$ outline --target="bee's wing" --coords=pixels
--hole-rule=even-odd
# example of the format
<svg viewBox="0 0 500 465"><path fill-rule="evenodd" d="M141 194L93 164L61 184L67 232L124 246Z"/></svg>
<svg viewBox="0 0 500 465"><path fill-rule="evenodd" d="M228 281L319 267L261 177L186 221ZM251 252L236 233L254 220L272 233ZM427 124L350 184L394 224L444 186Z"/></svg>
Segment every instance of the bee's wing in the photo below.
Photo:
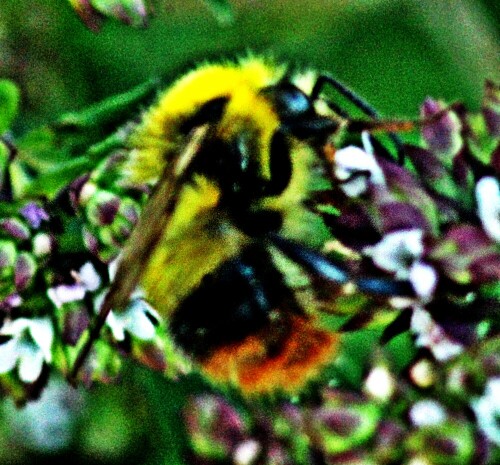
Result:
<svg viewBox="0 0 500 465"><path fill-rule="evenodd" d="M192 161L198 154L209 129L208 124L194 129L184 147L173 162L168 164L161 176L141 215L139 220L125 246L117 268L115 277L85 342L77 356L69 376L70 381L74 382L92 346L93 342L99 335L100 331L112 309L124 309L128 303L131 295L139 282L151 255L167 227L172 213L176 207L178 195L183 183L184 178Z"/></svg>

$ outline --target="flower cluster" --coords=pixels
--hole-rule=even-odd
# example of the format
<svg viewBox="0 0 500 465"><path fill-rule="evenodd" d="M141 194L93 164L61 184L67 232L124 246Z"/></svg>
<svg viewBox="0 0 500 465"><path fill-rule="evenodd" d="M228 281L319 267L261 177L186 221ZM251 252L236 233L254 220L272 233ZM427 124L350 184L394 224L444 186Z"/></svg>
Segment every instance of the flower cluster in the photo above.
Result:
<svg viewBox="0 0 500 465"><path fill-rule="evenodd" d="M394 347L378 347L360 382L347 383L340 370L342 355L318 396L298 398L296 403L276 402L272 411L255 401L234 406L216 395L202 395L191 400L185 408L185 421L195 463L247 465L258 464L352 464L389 465L400 463L414 465L441 464L445 465L492 464L500 460L499 394L500 390L500 357L498 309L500 302L500 89L487 82L482 114L471 115L458 105L448 107L429 98L422 107L422 146L401 144L405 165L398 164L377 139L363 133L363 148L351 146L336 150L332 166L333 190L317 194L322 203L318 208L336 239L324 249L343 254L360 276L386 277L394 282L407 283L412 290L407 296L387 297L397 316L385 328L383 335L385 342L401 335L414 350L406 351L399 340ZM342 327L359 330L366 322L367 316L356 314ZM395 348L409 353L409 359L397 367ZM338 297L336 305L341 306L347 301ZM349 376L353 368L351 360L346 370ZM373 313L377 306L373 303L368 311ZM361 302L358 311L367 311Z"/></svg>
<svg viewBox="0 0 500 465"><path fill-rule="evenodd" d="M383 273L394 279L411 283L415 298L392 303L406 309L401 315L409 323L416 336L416 344L431 351L437 360L445 361L455 356L478 339L478 325L486 321L491 335L499 330L495 313L500 297L500 164L500 90L488 82L481 115L470 115L459 105L448 107L429 98L422 107L422 146L405 144L399 149L406 157L405 167L396 163L381 144L367 134L363 135L364 148L351 146L338 150L333 161L332 176L336 182L334 191L323 197L339 214L328 214L321 210L335 237L359 255L362 273ZM391 327L394 336L407 327Z"/></svg>
<svg viewBox="0 0 500 465"><path fill-rule="evenodd" d="M140 213L140 203L146 195L143 191L130 191L119 185L116 171L123 160L123 152L113 152L90 174L77 179L51 202L36 200L1 202L0 207L0 321L0 381L8 391L16 390L19 401L37 394L29 386L44 382L43 369L48 366L67 374L77 350L77 344L97 313L109 286L117 257ZM164 371L166 367L164 342L158 327L158 318L155 312L139 295L134 295L128 308L121 312L111 312L106 322L110 335L121 350L155 369ZM84 377L87 382L96 379L103 381L114 378L121 363L117 352L106 343L99 342L94 349L93 362L87 366ZM12 160L6 159L4 168L7 173ZM12 190L7 181L4 187L8 194Z"/></svg>
<svg viewBox="0 0 500 465"><path fill-rule="evenodd" d="M374 359L360 389L322 388L319 398L295 404L287 402L276 405L273 410L253 404L251 413L243 406L235 407L217 395L201 395L192 399L184 408L185 422L196 463L208 464L229 463L237 465L268 464L302 465L320 463L331 465L364 464L376 465L409 464L483 465L496 463L500 457L499 439L500 429L495 419L499 412L498 397L500 366L500 353L498 341L481 345L474 354L460 357L440 368L428 358L416 359L408 369L406 376L396 375L387 361Z"/></svg>
<svg viewBox="0 0 500 465"><path fill-rule="evenodd" d="M40 203L29 201L18 205L11 204L4 211L0 221L0 306L2 326L0 328L0 374L8 373L16 368L20 380L25 383L32 383L40 377L44 365L52 360L51 349L54 337L54 333L51 321L47 314L32 301L39 288L43 267L47 264L54 245L54 241L48 227L49 216L46 210ZM26 310L31 305L32 313Z"/></svg>
<svg viewBox="0 0 500 465"><path fill-rule="evenodd" d="M74 207L83 217L83 237L87 249L103 263L109 263L118 256L138 219L145 196L145 192L139 189L133 190L120 185L120 170L127 155L121 150L113 153L97 166L90 176L85 176L72 183L71 195Z"/></svg>
<svg viewBox="0 0 500 465"><path fill-rule="evenodd" d="M88 28L96 32L99 31L102 22L104 18L112 18L121 22L121 23L135 27L146 27L148 22L151 11L154 11L154 0L148 0L69 0L69 2L74 9ZM222 23L226 23L232 20L231 4L226 0L205 0L215 16Z"/></svg>
<svg viewBox="0 0 500 465"><path fill-rule="evenodd" d="M338 253L355 280L322 295L329 312L342 314L340 331L358 330L387 310L379 320L380 337L363 354L363 361L354 361L347 344L339 349L341 353L312 388L294 399L261 407L257 400L235 407L221 397L206 394L193 398L184 411L194 463L271 464L439 464L460 465L497 463L500 459L499 401L500 379L499 317L500 288L500 89L488 82L481 115L471 115L459 105L450 106L428 99L422 107L422 144L396 144L404 159L400 164L373 135L362 134L362 145L339 148L331 159L332 188L322 192L310 203L331 230L332 240L325 245L325 253ZM85 156L68 165L63 182L45 176L52 184L38 196L31 191L17 199L9 182L13 153L5 152L5 141L0 138L0 388L22 400L36 395L50 369L67 374L113 280L116 263L150 193L147 187L126 186L121 175L126 159L122 139L111 136L88 153L98 152L97 166L87 174L71 171L77 166L89 167ZM85 381L114 379L120 365L119 352L129 354L150 367L172 375L189 370L189 362L179 353L155 312L137 292L125 310L113 309L107 318L106 326L82 370ZM68 134L75 123L74 115L62 126ZM370 363L367 351L377 355ZM317 315L327 320L333 315Z"/></svg>
<svg viewBox="0 0 500 465"><path fill-rule="evenodd" d="M38 268L46 260L52 249L52 238L44 227L49 218L48 213L40 204L31 201L21 205L11 206L5 209L5 213L0 219L0 274L1 278L0 293L0 308L7 313L12 307L19 306L22 301L21 294L29 289L33 284Z"/></svg>

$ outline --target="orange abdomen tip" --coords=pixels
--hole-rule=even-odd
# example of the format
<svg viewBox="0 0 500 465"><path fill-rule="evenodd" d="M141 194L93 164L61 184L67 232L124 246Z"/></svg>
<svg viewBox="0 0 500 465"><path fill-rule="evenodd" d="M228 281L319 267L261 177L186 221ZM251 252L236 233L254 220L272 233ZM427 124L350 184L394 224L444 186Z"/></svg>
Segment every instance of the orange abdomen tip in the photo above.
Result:
<svg viewBox="0 0 500 465"><path fill-rule="evenodd" d="M216 350L206 359L202 363L203 371L215 381L237 385L245 395L260 394L280 391L291 394L299 392L309 381L317 377L325 366L333 361L338 347L339 335L316 327L311 319L303 316L291 315L287 332L277 337L269 327L259 335L248 336L241 342L221 347Z"/></svg>

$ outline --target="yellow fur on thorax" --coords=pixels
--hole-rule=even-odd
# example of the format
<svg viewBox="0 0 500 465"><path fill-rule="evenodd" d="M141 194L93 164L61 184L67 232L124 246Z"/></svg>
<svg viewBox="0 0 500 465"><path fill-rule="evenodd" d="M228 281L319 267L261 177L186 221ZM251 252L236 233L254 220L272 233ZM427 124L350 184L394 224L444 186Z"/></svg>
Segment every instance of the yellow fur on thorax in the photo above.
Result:
<svg viewBox="0 0 500 465"><path fill-rule="evenodd" d="M259 95L259 90L275 83L283 76L284 68L275 66L257 58L249 58L238 63L228 63L203 65L189 73L177 81L161 95L158 101L143 117L143 121L130 140L133 149L130 155L130 160L126 169L128 178L134 183L154 182L163 170L165 161L176 155L182 145L184 137L178 129L184 120L195 114L202 105L211 100L220 97L228 97L229 101L225 109L224 116L217 126L221 139L230 141L231 137L239 134L242 129L252 132L248 137L257 137L262 145L260 154L267 154L270 137L279 123L278 117L274 112L271 104L263 97ZM267 163L264 159L263 167L267 168Z"/></svg>

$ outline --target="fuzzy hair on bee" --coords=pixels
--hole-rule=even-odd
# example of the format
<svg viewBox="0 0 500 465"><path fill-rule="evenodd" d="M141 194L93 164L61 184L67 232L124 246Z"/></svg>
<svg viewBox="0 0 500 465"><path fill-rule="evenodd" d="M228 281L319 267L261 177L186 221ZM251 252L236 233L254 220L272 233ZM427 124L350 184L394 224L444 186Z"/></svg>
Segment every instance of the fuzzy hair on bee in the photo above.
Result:
<svg viewBox="0 0 500 465"><path fill-rule="evenodd" d="M154 185L155 190L125 249L116 278L101 311L124 306L134 287L139 283L147 300L167 321L171 338L211 381L237 386L246 394L299 391L329 363L333 361L339 345L339 335L322 327L317 314L321 306L317 297L315 273L330 282L345 283L350 278L316 252L330 236L320 217L306 206L316 190L329 188L323 152L345 122L320 96L321 89L330 79L311 72L292 74L286 67L262 58L249 57L239 61L202 65L184 75L159 95L157 102L145 112L141 122L130 138L130 155L123 174L128 183Z"/></svg>

